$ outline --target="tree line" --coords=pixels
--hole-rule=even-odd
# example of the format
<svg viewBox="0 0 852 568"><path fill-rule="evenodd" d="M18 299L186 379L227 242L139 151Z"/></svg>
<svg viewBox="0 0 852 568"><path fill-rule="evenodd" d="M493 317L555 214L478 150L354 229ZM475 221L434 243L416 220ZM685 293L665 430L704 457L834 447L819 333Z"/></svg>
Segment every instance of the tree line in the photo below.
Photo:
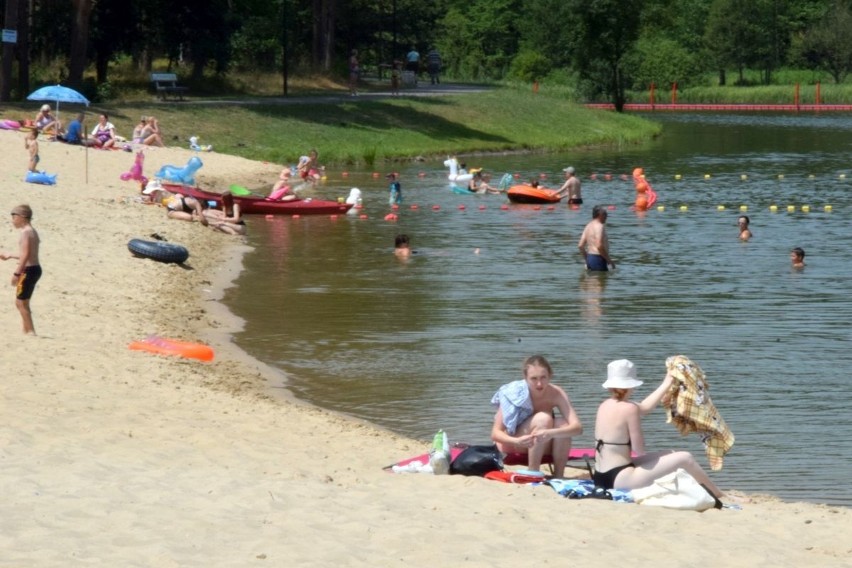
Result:
<svg viewBox="0 0 852 568"><path fill-rule="evenodd" d="M759 70L762 83L769 84L778 68L789 66L826 73L839 84L852 69L852 0L179 0L1 0L4 29L17 31L17 43L3 43L0 100L29 92L31 80L83 87L86 79L98 86L110 80L110 63L127 57L141 71L180 69L182 77L197 82L207 75L225 74L231 69L281 73L285 81L289 73L345 74L347 55L355 48L366 66L392 63L414 47L423 53L433 46L441 53L446 73L459 79L545 81L572 84L584 99L610 100L620 109L627 90L674 83L685 86L712 72L721 84L744 84L747 70Z"/></svg>

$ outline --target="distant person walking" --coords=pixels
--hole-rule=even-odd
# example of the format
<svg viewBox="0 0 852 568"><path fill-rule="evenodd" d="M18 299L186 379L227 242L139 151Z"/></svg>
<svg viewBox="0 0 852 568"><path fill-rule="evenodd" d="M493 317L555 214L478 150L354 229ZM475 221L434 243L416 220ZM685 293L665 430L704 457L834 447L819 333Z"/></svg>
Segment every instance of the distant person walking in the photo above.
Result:
<svg viewBox="0 0 852 568"><path fill-rule="evenodd" d="M602 205L596 205L593 209L593 219L585 227L578 244L578 248L583 255L587 269L593 271L608 271L608 264L615 270L615 265L609 255L609 245L605 225L608 214Z"/></svg>
<svg viewBox="0 0 852 568"><path fill-rule="evenodd" d="M357 84L360 73L360 68L358 58L358 53L357 49L352 49L348 64L349 68L349 87L351 96L357 96Z"/></svg>
<svg viewBox="0 0 852 568"><path fill-rule="evenodd" d="M421 57L419 53L413 45L411 49L406 56L406 70L412 72L414 75L414 84L416 85L420 67L420 63Z"/></svg>
<svg viewBox="0 0 852 568"><path fill-rule="evenodd" d="M427 72L429 73L432 85L440 84L440 80L439 76L442 66L442 60L440 55L436 48L432 47L427 54L426 57Z"/></svg>

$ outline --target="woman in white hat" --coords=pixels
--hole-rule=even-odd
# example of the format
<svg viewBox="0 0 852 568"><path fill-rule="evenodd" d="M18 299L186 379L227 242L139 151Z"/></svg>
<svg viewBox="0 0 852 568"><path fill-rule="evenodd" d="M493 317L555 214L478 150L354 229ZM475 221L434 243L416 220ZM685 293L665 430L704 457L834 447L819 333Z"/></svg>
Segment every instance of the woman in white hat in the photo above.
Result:
<svg viewBox="0 0 852 568"><path fill-rule="evenodd" d="M623 359L609 362L607 379L602 386L610 391L611 396L599 406L595 423L596 453L595 469L592 475L596 487L630 490L651 485L657 479L681 468L685 470L717 498L721 498L722 493L688 451L669 451L646 453L644 438L641 426L641 418L652 411L660 402L674 380L672 374L667 374L659 387L639 403L628 400L634 389L644 383L638 379L634 364L630 360ZM631 450L636 456L631 458Z"/></svg>

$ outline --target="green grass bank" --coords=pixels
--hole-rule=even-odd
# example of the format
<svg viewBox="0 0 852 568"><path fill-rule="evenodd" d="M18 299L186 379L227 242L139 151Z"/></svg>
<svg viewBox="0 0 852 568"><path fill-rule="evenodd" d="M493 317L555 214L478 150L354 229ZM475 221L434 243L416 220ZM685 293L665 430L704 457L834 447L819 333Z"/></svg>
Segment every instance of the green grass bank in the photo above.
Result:
<svg viewBox="0 0 852 568"><path fill-rule="evenodd" d="M518 89L498 87L486 92L442 96L371 99L340 97L332 99L322 98L306 103L265 103L253 98L250 104L205 102L193 97L185 103L135 102L90 106L86 127L91 130L99 112L107 112L119 134L129 138L141 115L154 115L159 119L166 145L188 146L189 136L198 136L200 143L213 145L215 151L281 164L292 163L313 147L319 151L321 164L372 165L376 163L450 154L513 151L558 151L587 146L622 146L637 143L659 134L661 126L635 116L590 110L560 97ZM0 118L33 118L40 103L30 102L0 105ZM80 106L60 105L61 117L66 123Z"/></svg>

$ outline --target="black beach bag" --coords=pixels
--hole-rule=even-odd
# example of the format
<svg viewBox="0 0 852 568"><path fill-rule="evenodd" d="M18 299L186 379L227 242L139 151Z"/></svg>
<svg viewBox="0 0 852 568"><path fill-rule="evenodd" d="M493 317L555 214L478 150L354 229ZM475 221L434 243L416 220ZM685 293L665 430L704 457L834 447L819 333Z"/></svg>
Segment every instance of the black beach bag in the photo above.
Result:
<svg viewBox="0 0 852 568"><path fill-rule="evenodd" d="M468 476L482 476L492 471L498 471L503 470L502 454L498 449L496 445L475 445L469 447L464 450L451 462L450 469L450 473Z"/></svg>

